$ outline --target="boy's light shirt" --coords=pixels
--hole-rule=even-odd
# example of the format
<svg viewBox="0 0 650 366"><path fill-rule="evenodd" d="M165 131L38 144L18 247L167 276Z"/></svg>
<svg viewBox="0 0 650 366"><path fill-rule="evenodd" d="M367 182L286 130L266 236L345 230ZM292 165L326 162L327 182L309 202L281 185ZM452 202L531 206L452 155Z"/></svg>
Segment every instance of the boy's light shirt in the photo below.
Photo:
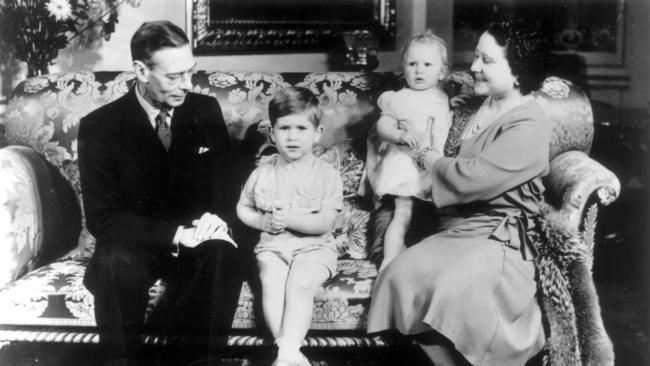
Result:
<svg viewBox="0 0 650 366"><path fill-rule="evenodd" d="M283 203L290 203L292 196L292 192L295 192L296 185L301 177L307 177L314 164L315 157L312 155L306 155L297 161L292 162L288 162L278 154L275 163L277 167L276 176L276 187L275 198Z"/></svg>
<svg viewBox="0 0 650 366"><path fill-rule="evenodd" d="M326 162L311 155L292 163L288 163L276 153L259 166L251 175L245 185L240 198L240 203L249 207L253 207L262 212L272 212L277 201L282 201L289 210L299 214L307 214L327 210L343 210L342 184L339 172ZM302 243L312 240L316 243L320 243L331 238L331 231L320 235L308 235L295 232L288 230L278 234L260 233L260 243L275 241L291 243L297 239Z"/></svg>

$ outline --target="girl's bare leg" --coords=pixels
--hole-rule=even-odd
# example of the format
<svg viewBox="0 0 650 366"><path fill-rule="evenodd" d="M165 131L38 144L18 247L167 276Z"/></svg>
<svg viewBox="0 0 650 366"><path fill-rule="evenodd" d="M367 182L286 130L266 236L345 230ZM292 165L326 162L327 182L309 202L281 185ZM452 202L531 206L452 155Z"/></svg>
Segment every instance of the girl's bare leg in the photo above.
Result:
<svg viewBox="0 0 650 366"><path fill-rule="evenodd" d="M413 205L412 197L398 196L395 199L395 210L393 216L393 218L387 228L384 238L384 258L379 269L381 271L399 254L405 249L405 236L410 224L411 220Z"/></svg>

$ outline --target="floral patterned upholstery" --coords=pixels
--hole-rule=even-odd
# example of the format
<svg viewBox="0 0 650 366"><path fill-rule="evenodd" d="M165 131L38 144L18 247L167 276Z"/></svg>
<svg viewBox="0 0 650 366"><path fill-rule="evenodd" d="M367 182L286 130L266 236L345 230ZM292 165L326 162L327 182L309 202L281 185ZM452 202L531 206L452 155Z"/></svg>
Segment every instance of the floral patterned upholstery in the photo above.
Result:
<svg viewBox="0 0 650 366"><path fill-rule="evenodd" d="M371 205L356 193L362 178L366 133L378 117L376 99L382 91L399 88L399 79L391 73L293 73L203 72L193 75L194 92L210 95L218 99L234 146L238 146L249 126L267 119L267 104L277 90L288 85L303 86L315 92L324 108L323 123L325 130L321 146L315 147L315 154L338 168L344 183L345 208L336 221L335 235L340 253L337 275L323 287L316 298L311 328L317 330L342 330L363 331L376 269L367 259L366 234ZM48 326L45 341L52 341L54 332L72 332L81 327L94 335L90 339L95 342L92 297L81 283L87 261L94 248L94 239L85 228L83 216L77 219L78 240L55 236L53 240L65 241L63 248L75 248L70 253L13 281L22 269L35 267L43 263L27 264L41 249L38 233L43 223L34 219L39 208L39 198L27 165L16 164L23 158L12 147L0 150L0 195L0 204L0 225L10 221L12 240L2 242L3 262L8 270L0 275L0 324L0 341L18 339L16 333L4 334L6 330L28 326ZM125 94L135 81L131 72L78 72L40 76L28 79L16 88L8 103L4 125L5 135L0 141L29 147L66 180L78 210L82 205L77 158L77 134L80 118L92 110ZM569 150L588 151L593 131L591 109L583 94L563 80L550 78L538 94L554 124L554 155ZM253 295L247 283L243 285L233 328L254 329ZM446 85L451 94L471 94L473 81L467 72L454 72ZM159 280L150 290L150 313L164 292L165 284ZM461 118L455 122L449 141L454 142ZM564 187L562 179L564 172L557 170L558 187ZM6 234L0 227L0 238Z"/></svg>
<svg viewBox="0 0 650 366"><path fill-rule="evenodd" d="M365 260L343 259L338 261L336 276L326 283L315 297L311 328L315 330L361 330L365 329L367 319L366 318L373 281L377 274L376 267L369 261ZM255 319L253 313L253 298L249 285L245 284L242 289L232 328L241 329L255 328Z"/></svg>
<svg viewBox="0 0 650 366"><path fill-rule="evenodd" d="M93 298L82 282L88 257L65 257L48 265L41 267L10 283L3 288L0 297L0 325L23 325L95 327ZM367 307L373 280L377 274L375 266L366 260L343 259L338 262L337 273L316 296L312 321L312 329L326 330L355 329L365 329ZM255 321L253 307L253 295L250 287L246 282L242 288L233 324L234 329L255 329ZM159 281L149 292L161 292Z"/></svg>

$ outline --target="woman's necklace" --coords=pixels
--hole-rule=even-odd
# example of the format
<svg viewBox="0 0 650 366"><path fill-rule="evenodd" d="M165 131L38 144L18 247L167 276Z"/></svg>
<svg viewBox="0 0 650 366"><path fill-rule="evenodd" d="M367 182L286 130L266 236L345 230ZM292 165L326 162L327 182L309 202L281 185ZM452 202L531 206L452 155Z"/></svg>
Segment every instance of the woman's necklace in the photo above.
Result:
<svg viewBox="0 0 650 366"><path fill-rule="evenodd" d="M515 108L530 101L533 97L530 94L523 97L514 103L507 105L496 113L490 109L495 102L493 98L489 96L485 99L481 106L473 116L469 125L465 130L462 139L468 139L478 134L498 119Z"/></svg>

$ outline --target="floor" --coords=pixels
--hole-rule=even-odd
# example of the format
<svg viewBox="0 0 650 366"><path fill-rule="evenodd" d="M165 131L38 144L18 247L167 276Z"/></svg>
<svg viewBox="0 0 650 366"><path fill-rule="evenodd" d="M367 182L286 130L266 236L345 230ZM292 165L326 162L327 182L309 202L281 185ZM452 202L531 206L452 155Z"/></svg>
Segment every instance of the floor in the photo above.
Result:
<svg viewBox="0 0 650 366"><path fill-rule="evenodd" d="M601 222L618 220L621 230L607 233L603 241L596 249L597 253L594 265L594 277L600 299L605 326L615 346L616 358L616 365L650 365L650 259L648 247L650 241L648 215L648 196L637 192L629 192L629 197L622 196L621 201L603 211Z"/></svg>
<svg viewBox="0 0 650 366"><path fill-rule="evenodd" d="M622 185L620 197L610 206L602 209L598 219L598 240L594 265L594 277L600 298L605 326L615 345L616 365L650 365L650 191L650 153L648 144L650 131L638 129L621 129L600 127L596 129L591 156L616 174Z"/></svg>

